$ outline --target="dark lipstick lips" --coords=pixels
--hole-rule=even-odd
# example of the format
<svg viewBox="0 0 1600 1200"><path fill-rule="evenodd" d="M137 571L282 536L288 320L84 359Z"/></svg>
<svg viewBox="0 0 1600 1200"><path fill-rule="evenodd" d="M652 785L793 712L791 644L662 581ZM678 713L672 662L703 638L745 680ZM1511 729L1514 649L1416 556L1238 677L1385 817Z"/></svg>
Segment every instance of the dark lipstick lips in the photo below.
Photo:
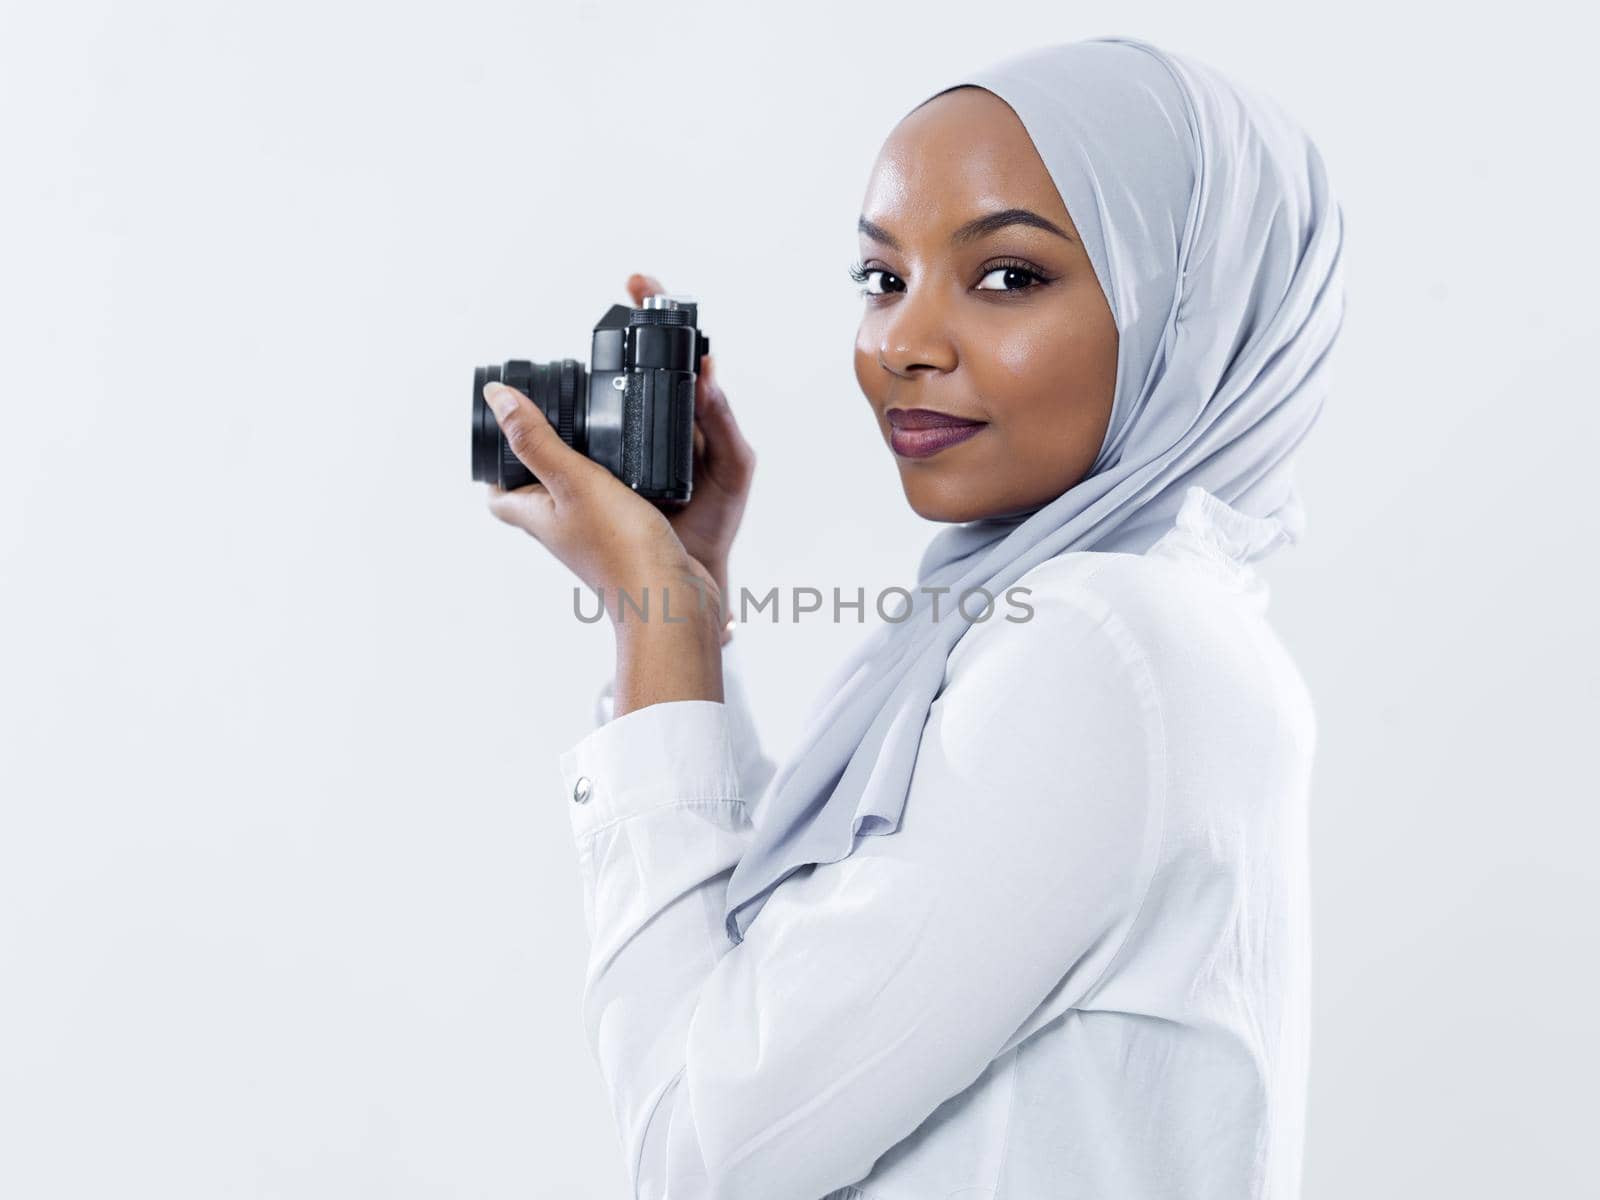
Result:
<svg viewBox="0 0 1600 1200"><path fill-rule="evenodd" d="M908 409L896 409L888 410L887 416L890 424L896 428L921 429L960 426L983 423L966 418L961 418L940 411L916 408Z"/></svg>
<svg viewBox="0 0 1600 1200"><path fill-rule="evenodd" d="M981 431L985 423L927 409L892 409L886 414L891 427L890 443L895 453L904 457L923 458L967 439Z"/></svg>

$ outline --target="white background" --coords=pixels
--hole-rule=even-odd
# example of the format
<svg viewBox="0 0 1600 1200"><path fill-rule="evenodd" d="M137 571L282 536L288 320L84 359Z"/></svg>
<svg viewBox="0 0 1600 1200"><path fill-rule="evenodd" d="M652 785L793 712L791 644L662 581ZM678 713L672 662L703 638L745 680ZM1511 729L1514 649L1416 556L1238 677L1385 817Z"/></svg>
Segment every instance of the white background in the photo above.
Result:
<svg viewBox="0 0 1600 1200"><path fill-rule="evenodd" d="M753 587L905 585L933 528L910 513L852 374L854 225L873 155L902 112L954 74L1044 41L1126 32L1205 59L1278 97L1320 141L1348 214L1349 304L1335 395L1302 460L1310 539L1267 566L1277 623L1312 685L1322 725L1313 825L1316 998L1305 1194L1310 1198L1567 1196L1592 1183L1595 970L1594 601L1595 72L1588 37L1536 3L1478 23L1461 7L1138 4L632 4L8 5L0 29L0 339L5 426L0 442L0 1194L13 1198L621 1198L624 1165L578 1016L585 943L576 861L554 757L588 729L592 694L611 669L609 634L570 617L570 577L533 542L490 518L466 468L470 367L511 357L587 357L589 329L636 269L698 296L728 392L762 460L733 579ZM823 675L864 631L812 620L740 633L768 747L789 746Z"/></svg>

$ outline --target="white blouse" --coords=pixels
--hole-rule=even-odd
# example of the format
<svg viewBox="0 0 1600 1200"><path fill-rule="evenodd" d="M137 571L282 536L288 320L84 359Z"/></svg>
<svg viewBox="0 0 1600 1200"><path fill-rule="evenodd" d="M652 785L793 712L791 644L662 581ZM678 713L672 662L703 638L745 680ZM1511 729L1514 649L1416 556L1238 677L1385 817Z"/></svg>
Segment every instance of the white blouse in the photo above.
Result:
<svg viewBox="0 0 1600 1200"><path fill-rule="evenodd" d="M1306 815L1315 721L1304 683L1264 617L1268 589L1243 554L1269 527L1193 487L1173 527L1145 554L1067 552L1025 574L1032 619L979 623L955 647L927 722L899 832L862 839L848 859L792 873L772 894L742 943L730 945L723 924L726 881L761 817L757 800L775 765L761 752L732 642L725 654L725 700L657 703L609 720L611 684L601 692L598 727L560 757L580 863L591 949L583 999L585 1030L609 1091L634 1196L643 1200L1095 1200L1289 1198L1299 1193L1307 1067L1310 963Z"/></svg>

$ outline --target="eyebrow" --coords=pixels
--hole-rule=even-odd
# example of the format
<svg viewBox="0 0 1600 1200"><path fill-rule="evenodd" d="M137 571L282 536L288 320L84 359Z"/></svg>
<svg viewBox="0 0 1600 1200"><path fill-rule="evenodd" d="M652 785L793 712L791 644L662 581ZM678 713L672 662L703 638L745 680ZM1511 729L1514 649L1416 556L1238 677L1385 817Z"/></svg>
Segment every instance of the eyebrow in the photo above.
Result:
<svg viewBox="0 0 1600 1200"><path fill-rule="evenodd" d="M1009 226L1020 225L1042 229L1069 241L1073 240L1069 234L1043 216L1023 208L1009 208L971 220L958 228L951 235L952 244L970 243ZM898 241L885 229L862 216L858 218L858 232L896 251L903 249Z"/></svg>

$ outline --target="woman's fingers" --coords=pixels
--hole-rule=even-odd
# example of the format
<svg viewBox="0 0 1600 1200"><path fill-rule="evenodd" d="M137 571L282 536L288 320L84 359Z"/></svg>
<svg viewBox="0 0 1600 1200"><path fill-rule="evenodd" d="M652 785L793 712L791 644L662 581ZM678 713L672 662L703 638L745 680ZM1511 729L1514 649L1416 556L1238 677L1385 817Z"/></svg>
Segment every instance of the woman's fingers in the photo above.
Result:
<svg viewBox="0 0 1600 1200"><path fill-rule="evenodd" d="M488 383L483 391L486 402L495 416L507 443L521 462L533 473L555 501L563 499L575 485L588 460L565 443L537 406L519 391L499 383Z"/></svg>
<svg viewBox="0 0 1600 1200"><path fill-rule="evenodd" d="M554 502L546 488L538 483L522 488L508 491L495 485L489 486L489 508L492 514L502 521L525 531L541 542L546 542L556 519Z"/></svg>
<svg viewBox="0 0 1600 1200"><path fill-rule="evenodd" d="M644 298L652 295L663 294L665 290L661 283L653 277L645 274L635 273L628 278L627 289L633 302L636 307L641 306Z"/></svg>
<svg viewBox="0 0 1600 1200"><path fill-rule="evenodd" d="M702 361L702 370L698 381L695 413L697 429L703 432L709 467L720 485L732 491L741 491L748 487L754 471L755 453L739 427L726 396L716 376L714 358L707 354Z"/></svg>

